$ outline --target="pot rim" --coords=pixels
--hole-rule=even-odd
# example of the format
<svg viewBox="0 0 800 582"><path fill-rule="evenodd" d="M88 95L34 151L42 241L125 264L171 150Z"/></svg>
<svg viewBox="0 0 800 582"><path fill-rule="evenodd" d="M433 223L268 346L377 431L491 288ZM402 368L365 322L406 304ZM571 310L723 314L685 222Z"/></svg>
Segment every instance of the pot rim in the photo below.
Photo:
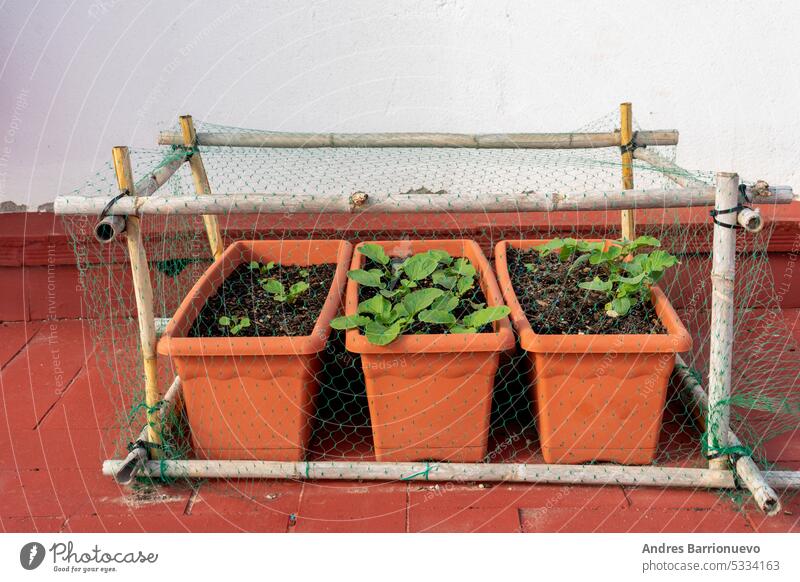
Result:
<svg viewBox="0 0 800 582"><path fill-rule="evenodd" d="M352 251L352 244L347 241L338 239L303 239L299 240L256 240L238 241L228 246L220 257L201 276L183 300L170 321L163 335L158 341L157 348L159 354L173 357L244 356L289 356L314 354L324 349L331 331L330 322L337 314L347 282L346 274ZM311 334L303 336L212 337L190 338L185 336L186 331L196 317L208 297L215 292L231 272L243 262L268 254L272 260L286 264L303 266L335 262L337 267L326 298ZM280 257L289 252L297 252L299 256L310 256L321 247L330 247L319 262L280 261Z"/></svg>
<svg viewBox="0 0 800 582"><path fill-rule="evenodd" d="M494 254L495 267L502 292L511 311L510 317L520 339L520 345L525 351L539 353L674 353L687 352L692 346L692 339L664 292L657 286L651 287L651 298L657 315L667 330L668 334L538 334L534 332L518 300L511 281L507 261L507 248L525 249L548 242L554 239L516 239L497 242ZM579 239L591 242L608 242L607 239Z"/></svg>
<svg viewBox="0 0 800 582"><path fill-rule="evenodd" d="M370 343L358 328L347 330L346 347L348 351L361 354L394 354L474 352L499 352L514 348L514 336L508 316L493 323L494 332L467 334L439 334L401 335L393 342L385 346L380 346ZM481 285L489 307L506 305L490 264L479 246L475 241L467 239L427 239L425 240L398 240L362 242L355 246L350 269L362 268L365 257L356 251L365 244L378 244L391 256L401 257L416 253L434 249L446 250L453 257L468 257L479 273ZM358 283L349 279L346 294L346 315L356 314L358 303Z"/></svg>

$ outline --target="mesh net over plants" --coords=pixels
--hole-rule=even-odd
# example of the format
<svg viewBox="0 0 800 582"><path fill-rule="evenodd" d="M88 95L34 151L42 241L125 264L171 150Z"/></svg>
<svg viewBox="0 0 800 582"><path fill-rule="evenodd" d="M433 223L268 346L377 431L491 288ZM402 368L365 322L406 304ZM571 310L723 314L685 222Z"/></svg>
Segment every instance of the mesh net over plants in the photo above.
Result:
<svg viewBox="0 0 800 582"><path fill-rule="evenodd" d="M158 358L162 394L177 373L183 378L183 406L160 428L165 458L370 461L571 462L602 461L706 468L704 429L674 380L665 387L676 350L700 384L707 385L710 335L712 226L709 218L698 222L684 209L647 210L636 234L656 238L635 252L675 257L678 264L642 274L623 264L616 287L609 292L610 265L589 259L590 248L544 253L530 249L554 238L619 240L619 211L532 213L515 211L461 214L437 203L437 193L444 191L501 200L508 192L619 189L621 168L619 149L541 151L526 149L324 148L304 149L201 147L213 194L274 192L301 197L387 190L419 197L419 212L402 214L306 212L219 216L227 248L243 240L210 272L202 296L186 297L213 263L201 216L143 216L142 222L158 318L174 318L168 356ZM770 226L758 234L738 232L731 427L762 468L770 468L780 436L798 429L800 352L780 306L786 286L767 255ZM119 405L119 459L144 424L146 409L133 292L124 239L101 245L91 237L95 217L65 217L80 269L85 311L93 332L94 354L106 388ZM130 151L135 179L183 152L166 148ZM195 193L187 163L153 196L159 201ZM77 192L109 199L118 190L111 164ZM636 188L677 188L664 174L637 160L634 166ZM513 292L536 339L514 330L496 307L508 304ZM654 274L667 300L658 310L636 285ZM579 338L596 333L608 334L610 348L586 354ZM345 301L361 304L356 318L335 320L329 335L317 319L345 316ZM673 337L648 355L642 352L643 336ZM614 131L616 116L609 116L580 131ZM631 287L627 306L609 304L624 283ZM358 289L348 299L346 271L358 268ZM681 321L691 339L691 349L676 339ZM220 132L232 128L198 123L198 132ZM538 241L507 245L500 268L497 242ZM354 250L336 241L380 244ZM713 174L697 171L691 176L712 185ZM657 148L663 157L674 159L674 148ZM623 341L624 334L637 334L632 348ZM680 319L668 324L670 303ZM331 300L332 286L342 292Z"/></svg>

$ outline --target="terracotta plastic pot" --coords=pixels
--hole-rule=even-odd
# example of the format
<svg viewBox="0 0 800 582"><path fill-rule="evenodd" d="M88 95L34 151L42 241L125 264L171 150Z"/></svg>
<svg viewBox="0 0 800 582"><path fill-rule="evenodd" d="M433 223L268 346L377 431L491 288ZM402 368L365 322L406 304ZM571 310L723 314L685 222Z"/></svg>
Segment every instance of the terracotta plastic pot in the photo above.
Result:
<svg viewBox="0 0 800 582"><path fill-rule="evenodd" d="M352 244L339 240L242 241L232 244L202 276L179 307L158 344L158 353L172 357L183 384L183 396L196 455L208 459L302 460L310 437L315 398L319 389L317 377L321 367L320 355L330 334L330 322L340 308L347 279L346 275L352 252ZM287 337L225 337L194 338L186 337L195 319L207 300L238 265L254 260L264 262L274 261L284 265L305 266L336 262L337 268L323 308L310 335Z"/></svg>
<svg viewBox="0 0 800 582"><path fill-rule="evenodd" d="M375 456L378 461L410 461L429 460L478 463L487 453L488 435L493 387L501 353L512 348L515 343L508 317L493 323L493 332L469 334L402 335L386 346L374 345L357 329L347 331L346 346L349 351L361 354L374 440ZM452 257L467 257L477 269L481 287L489 306L503 305L502 296L489 263L477 244L469 240L376 241L390 257L402 257L434 249L447 251ZM358 306L358 284L351 280L347 287L346 313L355 314ZM352 269L362 268L365 258L356 250L353 256Z"/></svg>
<svg viewBox="0 0 800 582"><path fill-rule="evenodd" d="M537 424L544 458L547 463L579 463L593 461L606 461L627 464L649 464L655 457L666 399L667 385L675 364L675 355L691 348L691 338L666 296L658 287L652 287L652 300L657 314L668 333L653 335L543 335L534 332L517 299L508 271L507 248L526 249L549 242L545 240L513 240L499 242L495 248L495 261L500 287L511 312L511 318L522 348L532 360L530 383L536 405Z"/></svg>

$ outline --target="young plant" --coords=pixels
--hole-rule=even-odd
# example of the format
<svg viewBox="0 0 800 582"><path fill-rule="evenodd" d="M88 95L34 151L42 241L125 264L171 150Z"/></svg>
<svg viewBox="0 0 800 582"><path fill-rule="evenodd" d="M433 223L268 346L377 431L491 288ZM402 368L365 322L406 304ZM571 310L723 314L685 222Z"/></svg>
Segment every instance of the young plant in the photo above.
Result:
<svg viewBox="0 0 800 582"><path fill-rule="evenodd" d="M252 261L249 265L250 270L261 276L258 281L262 288L271 295L272 299L278 302L292 304L296 301L299 296L306 292L309 288L309 284L304 281L297 282L290 286L288 292L285 290L284 285L280 281L268 277L268 275L276 266L275 262L263 263ZM301 269L299 273L301 277L308 278L310 272L306 269Z"/></svg>
<svg viewBox="0 0 800 582"><path fill-rule="evenodd" d="M579 283L580 288L604 294L610 299L605 306L605 312L610 317L619 317L628 314L633 306L641 302L647 302L650 298L650 287L662 278L666 270L679 262L676 257L662 250L653 250L645 253L636 251L645 247L659 248L661 244L658 239L648 236L642 236L632 241L623 240L611 242L607 249L603 242L587 242L570 238L553 240L536 248L542 257L557 252L560 260L565 261L577 255L569 271L585 263L601 268L606 274L605 278L596 275L592 280ZM533 265L525 265L530 270Z"/></svg>
<svg viewBox="0 0 800 582"><path fill-rule="evenodd" d="M269 272L275 268L275 262L271 261L265 264L255 261L251 261L249 264L249 269L257 274L263 276L267 276Z"/></svg>
<svg viewBox="0 0 800 582"><path fill-rule="evenodd" d="M221 316L218 321L218 323L221 327L226 328L231 335L236 335L244 328L250 327L251 323L250 319L245 316L240 317L235 315L229 316Z"/></svg>
<svg viewBox="0 0 800 582"><path fill-rule="evenodd" d="M284 286L281 282L274 279L268 279L262 283L262 288L271 295L272 299L278 302L292 304L304 293L309 289L309 284L303 281L292 284L287 292Z"/></svg>
<svg viewBox="0 0 800 582"><path fill-rule="evenodd" d="M387 345L418 322L443 326L451 333L477 333L483 326L507 316L510 310L504 306L487 307L464 299L464 295L475 287L477 272L467 258L453 258L446 251L434 250L415 254L405 259L391 259L378 244L367 244L357 249L376 266L369 269L356 269L348 272L348 277L364 287L375 290L374 295L358 304L357 314L335 318L330 325L335 329L361 328L369 342L379 345ZM463 312L465 305L474 310L459 319L454 312Z"/></svg>

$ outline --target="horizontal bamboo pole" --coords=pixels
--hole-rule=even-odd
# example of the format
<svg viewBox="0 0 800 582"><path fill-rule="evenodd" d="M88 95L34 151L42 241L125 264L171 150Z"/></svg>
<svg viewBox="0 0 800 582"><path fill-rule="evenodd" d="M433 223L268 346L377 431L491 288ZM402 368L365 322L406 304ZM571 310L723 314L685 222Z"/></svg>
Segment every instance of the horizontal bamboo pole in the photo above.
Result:
<svg viewBox="0 0 800 582"><path fill-rule="evenodd" d="M234 193L199 196L192 195L171 197L122 198L114 206L114 214L128 215L149 214L189 214L278 213L305 212L369 212L378 213L441 212L490 212L588 210L709 206L714 204L714 186L705 186L701 188L620 190L600 190L564 193L547 193L533 192L461 195L449 193L418 193L410 191L396 194L370 193L355 206L354 196L274 193L268 194ZM56 214L92 214L100 211L105 204L104 198L69 195L57 198L55 209Z"/></svg>
<svg viewBox="0 0 800 582"><path fill-rule="evenodd" d="M547 465L504 463L498 464L339 462L312 461L308 462L167 460L146 462L144 469L145 475L155 478L176 478L199 479L205 478L240 479L262 478L281 479L453 482L509 482L673 487L725 489L735 488L736 484L731 471L717 471L706 469L670 467L599 465ZM766 478L785 488L800 488L800 472L766 472ZM115 475L122 461L108 460L103 462L103 475Z"/></svg>
<svg viewBox="0 0 800 582"><path fill-rule="evenodd" d="M436 463L325 462L219 461L187 460L148 462L145 467L146 474L152 477L179 478L252 478L343 480L409 480L421 481L563 483L586 484L608 484L638 486L657 486L731 488L735 486L732 475L729 471L712 471L708 469L624 466L612 465L544 465L509 463L492 464ZM108 460L103 463L103 474L113 475L122 461Z"/></svg>
<svg viewBox="0 0 800 582"><path fill-rule="evenodd" d="M583 149L605 147L620 147L620 132L574 133L519 133L497 134L418 133L292 133L260 131L224 132L197 132L197 144L203 146L294 148L343 147L430 147L528 149ZM635 142L642 146L669 146L678 144L679 135L677 130L636 131ZM180 145L184 143L182 134L178 132L161 132L158 143L162 145Z"/></svg>
<svg viewBox="0 0 800 582"><path fill-rule="evenodd" d="M760 509L768 515L775 515L780 511L781 507L778 496L753 460L747 456L739 456L735 463L736 472L742 483L751 493ZM679 394L689 408L694 412L694 416L705 430L708 411L708 397L704 389L690 373L688 367L680 355L676 355L676 362L675 373L680 385ZM728 429L728 447L742 447L741 442L735 433ZM787 487L776 479L772 484L777 487ZM800 472L796 472L794 478L800 483Z"/></svg>
<svg viewBox="0 0 800 582"><path fill-rule="evenodd" d="M697 179L688 171L660 155L656 151L643 148L636 148L633 153L634 158L646 162L656 170L662 172L667 178L684 188L700 188L708 185L704 182ZM784 185L772 186L767 187L768 195L756 185L747 185L745 192L748 198L757 204L783 204L792 202L795 198L792 187Z"/></svg>

